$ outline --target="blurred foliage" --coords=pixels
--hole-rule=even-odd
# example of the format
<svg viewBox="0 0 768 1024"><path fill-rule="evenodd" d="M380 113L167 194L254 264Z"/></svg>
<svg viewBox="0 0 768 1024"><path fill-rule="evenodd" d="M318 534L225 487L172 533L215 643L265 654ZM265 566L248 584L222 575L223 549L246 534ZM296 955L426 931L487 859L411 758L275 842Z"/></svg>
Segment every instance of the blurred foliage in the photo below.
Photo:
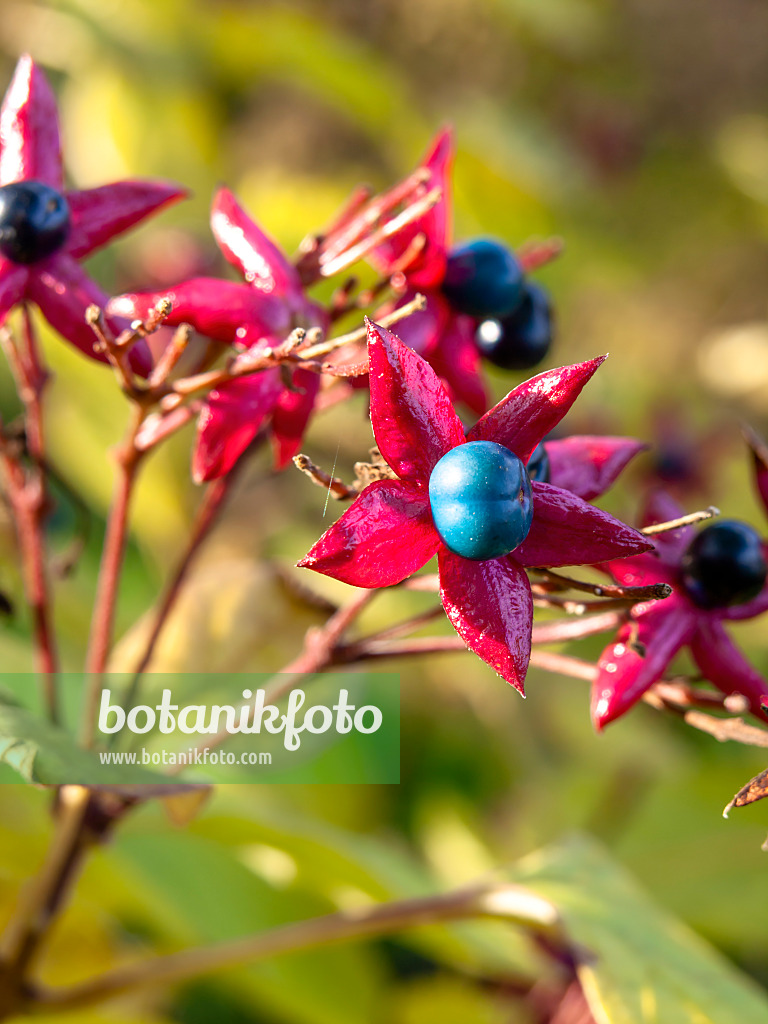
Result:
<svg viewBox="0 0 768 1024"><path fill-rule="evenodd" d="M679 415L678 440L709 435L702 455L706 486L687 500L712 502L765 528L750 489L738 419L768 429L768 8L752 0L421 0L293 0L289 2L145 0L6 1L0 8L0 77L7 82L19 52L29 51L48 69L61 101L68 172L83 187L130 175L168 175L191 187L195 196L92 260L92 272L111 292L223 268L206 226L210 195L223 179L290 252L308 230L320 227L359 179L381 188L415 165L435 127L448 120L457 126L456 234L493 233L512 242L557 232L567 240L566 256L541 274L556 298L560 335L554 357L557 365L611 350L611 359L585 394L567 426L661 439L659 408ZM469 654L403 665L403 781L400 787L234 787L221 791L188 829L175 832L155 806L134 813L109 847L97 853L44 958L46 981L69 983L141 952L220 938L363 901L456 885L578 829L597 836L664 906L766 985L765 907L768 896L762 805L721 820L722 805L764 765L759 752L719 745L642 707L596 739L589 725L584 684L531 672L525 704ZM515 932L491 926L426 930L397 941L286 958L184 990L127 1000L120 1009L78 1015L81 1024L192 1022L530 1021L514 1001L474 979L504 971L528 977L551 969ZM275 669L290 659L317 613L297 603L268 565L293 563L324 528L322 494L295 473L272 476L264 454L258 456L204 555L159 648L156 669ZM125 418L113 378L44 334L55 375L48 414L52 462L90 509L91 527L77 572L57 584L57 616L66 667L80 667L112 474L107 459ZM137 503L119 616L116 667L133 662L145 613L180 551L198 495L188 478L189 430L149 463ZM7 917L21 881L42 857L49 824L46 793L4 785L0 790L0 914ZM319 417L306 442L310 456L346 475L367 446L364 402L360 397ZM575 853L568 882L577 918L576 890L625 907L602 862L579 876ZM2 668L29 668L28 624L21 610L0 635ZM630 519L657 456L651 452L605 504ZM424 595L384 595L362 621L372 628L427 605ZM0 588L22 606L10 527L0 509ZM65 549L79 528L75 507L63 492L52 525L57 550ZM768 670L763 624L735 629L757 666ZM705 1020L679 1009L645 1007L610 1021ZM0 414L9 419L18 409L6 375L0 381ZM582 657L598 655L599 637L573 648ZM499 396L517 381L495 372L492 385ZM322 580L322 592L337 599L345 588ZM594 920L583 924L585 942L598 941Z"/></svg>

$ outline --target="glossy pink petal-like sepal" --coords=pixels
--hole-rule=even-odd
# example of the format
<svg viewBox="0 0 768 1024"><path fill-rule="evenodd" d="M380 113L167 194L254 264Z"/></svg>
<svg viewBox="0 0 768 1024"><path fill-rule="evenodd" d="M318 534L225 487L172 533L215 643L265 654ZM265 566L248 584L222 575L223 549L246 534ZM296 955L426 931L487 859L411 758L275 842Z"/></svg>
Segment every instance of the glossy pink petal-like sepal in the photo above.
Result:
<svg viewBox="0 0 768 1024"><path fill-rule="evenodd" d="M266 419L273 410L283 390L279 372L273 369L232 380L210 393L198 420L198 438L193 458L192 475L197 483L215 479L229 472L253 440Z"/></svg>
<svg viewBox="0 0 768 1024"><path fill-rule="evenodd" d="M633 457L648 446L644 443L630 438L598 436L571 436L563 439L544 442L549 460L550 470L549 482L558 487L567 490L588 501L604 493L614 482Z"/></svg>
<svg viewBox="0 0 768 1024"><path fill-rule="evenodd" d="M352 585L370 589L394 585L409 577L433 557L441 543L433 525L428 502L424 494L413 485L402 481L384 480L369 485L339 519L321 538L298 564Z"/></svg>
<svg viewBox="0 0 768 1024"><path fill-rule="evenodd" d="M0 185L25 180L38 180L60 191L63 183L59 120L55 97L44 75L29 56L25 55L19 61L0 110Z"/></svg>
<svg viewBox="0 0 768 1024"><path fill-rule="evenodd" d="M453 626L470 649L520 692L524 694L524 682L530 656L533 609L531 590L527 575L511 556L480 562L466 560L442 547L439 553L439 571L442 603Z"/></svg>
<svg viewBox="0 0 768 1024"><path fill-rule="evenodd" d="M752 712L765 719L767 717L760 704L768 703L768 682L744 657L720 623L712 620L708 622L700 622L691 644L691 651L695 661L703 676L726 694L739 693L748 699Z"/></svg>
<svg viewBox="0 0 768 1024"><path fill-rule="evenodd" d="M525 463L542 438L556 426L569 410L583 388L606 358L602 356L589 361L544 372L519 385L478 421L468 433L467 440L490 440L507 446Z"/></svg>
<svg viewBox="0 0 768 1024"><path fill-rule="evenodd" d="M173 308L165 323L173 325L187 323L206 336L227 344L238 342L247 343L263 336L281 340L290 331L290 316L283 302L276 295L265 295L242 283L207 277L192 278L173 287L151 292L125 294L109 301L110 312L130 318L146 318L162 298L169 298Z"/></svg>
<svg viewBox="0 0 768 1024"><path fill-rule="evenodd" d="M427 357L438 375L445 382L449 395L454 401L462 403L478 415L482 415L488 407L488 395L481 371L482 366L480 354L474 341L475 324L471 318L459 314L451 313L445 328L440 337L433 353Z"/></svg>
<svg viewBox="0 0 768 1024"><path fill-rule="evenodd" d="M534 482L532 486L534 505L533 521L526 540L515 550L514 557L523 565L531 567L552 567L568 565L592 564L643 552L652 548L652 544L644 536L607 513L587 503L572 493L542 482Z"/></svg>
<svg viewBox="0 0 768 1024"><path fill-rule="evenodd" d="M186 190L169 182L132 180L126 180L87 190L67 193L70 208L72 225L65 249L76 258L83 258L125 231L139 223L154 212L188 194Z"/></svg>
<svg viewBox="0 0 768 1024"><path fill-rule="evenodd" d="M398 476L426 487L432 468L446 452L464 441L463 427L442 384L431 366L386 329L367 320L370 375L371 416L374 434L381 454Z"/></svg>
<svg viewBox="0 0 768 1024"><path fill-rule="evenodd" d="M691 640L695 630L695 618L686 602L678 600L674 595L666 600L635 606L634 613L638 618L621 628L617 641L606 648L598 662L598 674L593 684L591 704L592 721L596 729L600 730L630 709L653 683L660 679L677 652Z"/></svg>
<svg viewBox="0 0 768 1024"><path fill-rule="evenodd" d="M304 303L303 292L298 273L273 240L251 220L228 189L222 187L215 196L211 211L211 225L213 233L226 259L242 273L248 283L261 294L280 297L296 304Z"/></svg>
<svg viewBox="0 0 768 1024"><path fill-rule="evenodd" d="M273 444L276 468L281 469L285 467L299 450L303 436L312 413L318 393L320 384L320 375L298 367L293 372L293 386L295 390L284 388L274 410L272 421Z"/></svg>

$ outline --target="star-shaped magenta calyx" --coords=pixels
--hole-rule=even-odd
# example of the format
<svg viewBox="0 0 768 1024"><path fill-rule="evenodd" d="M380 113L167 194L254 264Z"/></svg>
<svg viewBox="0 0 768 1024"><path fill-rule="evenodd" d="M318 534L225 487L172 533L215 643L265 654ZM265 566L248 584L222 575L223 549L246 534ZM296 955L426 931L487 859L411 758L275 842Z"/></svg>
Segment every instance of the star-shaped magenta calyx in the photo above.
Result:
<svg viewBox="0 0 768 1024"><path fill-rule="evenodd" d="M525 568L602 562L609 550L615 558L650 549L645 537L568 491L546 483L533 483L533 521L526 538L510 555L478 562L455 555L444 545L433 523L428 490L431 471L448 451L469 441L490 441L505 446L525 463L544 435L562 419L603 358L546 372L518 386L475 424L466 436L443 383L426 361L387 330L369 322L368 333L372 427L380 453L398 478L372 482L298 564L364 589L398 584L438 554L442 603L451 622L468 647L521 692L529 660L533 611L531 591Z"/></svg>
<svg viewBox="0 0 768 1024"><path fill-rule="evenodd" d="M451 201L450 176L454 154L452 131L445 127L434 139L421 165L426 175L422 187L424 193L439 187L442 196L433 207L373 252L372 261L383 274L403 273L407 288L402 302L409 302L417 292L423 293L427 301L426 309L411 315L398 327L400 339L427 360L445 382L452 398L481 415L488 407L488 395L481 371L481 359L474 341L475 322L471 317L454 311L440 290L445 274L451 239Z"/></svg>
<svg viewBox="0 0 768 1024"><path fill-rule="evenodd" d="M726 694L739 693L747 699L753 712L762 716L761 705L768 693L768 681L748 662L723 627L725 622L754 618L768 610L768 585L754 598L746 603L720 608L702 608L691 599L683 584L681 562L697 531L691 525L654 536L656 550L629 559L613 560L605 567L619 584L632 587L666 583L673 587L673 595L662 601L649 601L633 605L629 620L620 630L616 640L605 649L598 663L598 673L593 684L591 710L593 723L599 731L630 709L665 672L677 653L687 646L702 675ZM643 525L672 521L685 514L676 501L660 490L649 497L642 519Z"/></svg>
<svg viewBox="0 0 768 1024"><path fill-rule="evenodd" d="M57 249L39 260L21 263L0 254L0 322L4 321L12 307L23 300L35 303L49 323L67 340L91 357L104 358L94 352L95 337L84 316L88 306L94 303L104 309L108 297L83 270L78 262L161 207L186 195L186 190L168 182L128 180L80 191L64 189L59 122L55 97L44 75L28 55L21 58L0 110L0 188L24 182L53 189L54 198L65 201L69 227L63 230L63 239ZM118 333L125 325L113 320L110 326Z"/></svg>
<svg viewBox="0 0 768 1024"><path fill-rule="evenodd" d="M211 228L224 257L244 276L246 284L208 277L195 278L163 290L120 296L109 305L113 312L130 317L145 317L161 298L168 298L174 308L165 322L172 325L187 323L209 338L252 351L281 343L294 328L327 327L327 314L306 296L297 271L272 239L246 214L231 192L224 187L215 195L211 213ZM290 387L276 367L234 379L209 393L198 422L198 437L193 459L193 477L199 482L215 479L227 473L269 419L277 467L282 468L298 450L317 396L319 375L299 367L292 371Z"/></svg>

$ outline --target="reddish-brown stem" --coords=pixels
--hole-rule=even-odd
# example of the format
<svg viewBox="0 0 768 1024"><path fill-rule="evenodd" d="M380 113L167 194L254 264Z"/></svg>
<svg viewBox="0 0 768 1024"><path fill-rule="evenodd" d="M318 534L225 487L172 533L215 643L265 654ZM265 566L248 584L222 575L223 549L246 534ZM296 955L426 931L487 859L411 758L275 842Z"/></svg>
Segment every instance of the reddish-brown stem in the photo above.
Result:
<svg viewBox="0 0 768 1024"><path fill-rule="evenodd" d="M597 666L587 661L566 655L548 651L532 650L529 664L547 671L585 680L592 681L597 673Z"/></svg>
<svg viewBox="0 0 768 1024"><path fill-rule="evenodd" d="M652 600L664 600L672 594L672 587L665 583L657 583L645 586L625 587L614 584L604 583L597 584L567 577L550 569L537 568L530 570L540 576L544 577L545 584L535 584L536 593L543 593L548 590L562 591L571 589L591 594L597 597L606 598L614 598L636 602Z"/></svg>
<svg viewBox="0 0 768 1024"><path fill-rule="evenodd" d="M467 651L466 645L459 635L416 637L401 641L393 639L410 628L415 629L431 618L439 610L435 609L375 635L365 637L354 643L337 647L334 653L334 661L347 663L376 658L395 657ZM583 618L559 620L533 627L532 644L556 643L580 638L614 629L624 618L623 611L612 611Z"/></svg>
<svg viewBox="0 0 768 1024"><path fill-rule="evenodd" d="M48 372L42 365L35 333L28 307L24 304L23 312L22 349L21 356L27 367L27 379L21 393L21 397L25 405L26 412L25 425L27 449L33 460L39 465L43 459L44 449L44 440L42 406L43 392L48 379Z"/></svg>
<svg viewBox="0 0 768 1024"><path fill-rule="evenodd" d="M86 691L81 740L86 747L92 743L103 676L111 646L118 592L127 538L130 503L143 454L135 448L135 438L145 415L137 405L132 411L133 418L127 440L120 450L112 502L108 518L85 665L85 670L90 676Z"/></svg>
<svg viewBox="0 0 768 1024"><path fill-rule="evenodd" d="M58 670L58 655L51 614L51 600L46 561L45 522L48 510L44 461L43 396L48 374L42 362L34 329L28 310L24 305L22 330L18 346L9 332L3 330L0 338L15 380L19 396L25 408L24 427L25 446L33 465L26 471L20 458L6 444L3 453L9 500L12 508L19 547L26 598L32 615L36 669L41 675L46 708L52 721L58 720L56 674Z"/></svg>
<svg viewBox="0 0 768 1024"><path fill-rule="evenodd" d="M560 619L535 626L532 631L532 645L558 643L593 635L615 629L626 618L626 610L612 610L594 615L572 619Z"/></svg>
<svg viewBox="0 0 768 1024"><path fill-rule="evenodd" d="M3 458L9 499L13 514L19 548L26 599L32 616L37 670L41 676L47 710L52 721L57 721L56 674L58 670L58 661L51 617L43 535L43 523L45 512L45 497L41 475L36 472L27 478L20 463L5 452Z"/></svg>
<svg viewBox="0 0 768 1024"><path fill-rule="evenodd" d="M238 474L238 468L245 462L242 458L227 475L209 484L202 502L196 513L188 544L167 586L161 602L156 611L151 631L144 651L134 671L134 676L125 699L126 707L130 704L138 686L140 678L147 669L152 659L159 639L170 614L177 601L195 558L217 522L220 514L231 491Z"/></svg>
<svg viewBox="0 0 768 1024"><path fill-rule="evenodd" d="M363 641L337 648L336 660L343 663L353 662L377 658L402 657L435 653L458 652L467 651L467 646L458 635L418 637L401 641L377 640Z"/></svg>

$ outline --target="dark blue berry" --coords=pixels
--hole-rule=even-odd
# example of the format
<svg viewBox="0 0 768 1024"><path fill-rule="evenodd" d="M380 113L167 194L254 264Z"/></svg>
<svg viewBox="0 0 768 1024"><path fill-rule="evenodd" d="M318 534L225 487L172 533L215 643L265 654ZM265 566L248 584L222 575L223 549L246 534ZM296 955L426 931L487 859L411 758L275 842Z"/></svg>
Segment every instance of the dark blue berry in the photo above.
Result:
<svg viewBox="0 0 768 1024"><path fill-rule="evenodd" d="M455 310L477 318L505 316L513 312L524 298L524 278L522 268L513 253L499 242L487 239L478 239L454 248L448 256L446 271L442 287L444 293Z"/></svg>
<svg viewBox="0 0 768 1024"><path fill-rule="evenodd" d="M747 602L759 594L766 582L768 568L761 538L751 526L738 520L721 520L700 531L687 550L681 564L684 587L693 601L701 608L722 608Z"/></svg>
<svg viewBox="0 0 768 1024"><path fill-rule="evenodd" d="M504 369L519 370L534 367L545 358L550 348L553 336L552 306L547 293L538 285L528 282L520 307L508 316L485 320L478 325L475 336L476 343L481 355L491 363Z"/></svg>
<svg viewBox="0 0 768 1024"><path fill-rule="evenodd" d="M434 467L429 482L429 494L434 524L444 543L451 551L465 558L480 561L501 557L517 548L528 535L533 516L531 484L523 462L505 446L489 441L475 441L460 445L449 451Z"/></svg>
<svg viewBox="0 0 768 1024"><path fill-rule="evenodd" d="M0 253L16 264L31 264L51 255L63 245L67 238L70 227L70 212L66 199L54 189L38 181L24 181L0 187Z"/></svg>
<svg viewBox="0 0 768 1024"><path fill-rule="evenodd" d="M550 479L550 460L543 442L540 442L534 450L526 466L527 473L531 481L548 483Z"/></svg>

